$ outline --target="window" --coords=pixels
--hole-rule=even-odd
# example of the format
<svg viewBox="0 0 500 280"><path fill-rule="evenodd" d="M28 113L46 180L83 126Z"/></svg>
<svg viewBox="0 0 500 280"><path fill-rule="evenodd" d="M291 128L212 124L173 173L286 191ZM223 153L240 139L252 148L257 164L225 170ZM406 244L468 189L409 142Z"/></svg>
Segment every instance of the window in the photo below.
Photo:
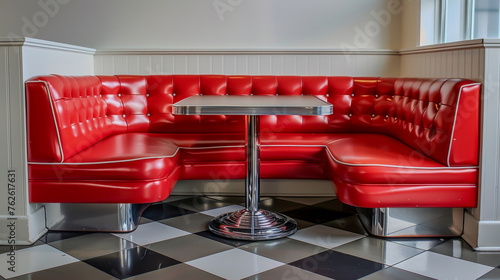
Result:
<svg viewBox="0 0 500 280"><path fill-rule="evenodd" d="M466 4L466 0L442 0L442 9L441 14L443 18L442 19L441 34L443 42L450 42L463 40L466 36L466 30L467 28L466 23L467 17Z"/></svg>
<svg viewBox="0 0 500 280"><path fill-rule="evenodd" d="M439 31L437 27L439 26L438 22L439 22L438 4L436 0L421 0L420 31L420 45L428 45L433 44L439 41Z"/></svg>
<svg viewBox="0 0 500 280"><path fill-rule="evenodd" d="M425 45L458 41L471 39L486 38L500 38L500 0L421 0L420 37L420 45Z"/></svg>
<svg viewBox="0 0 500 280"><path fill-rule="evenodd" d="M499 24L500 22L499 14L500 6L500 1L496 0L475 0L474 15L473 35L472 38L500 38Z"/></svg>

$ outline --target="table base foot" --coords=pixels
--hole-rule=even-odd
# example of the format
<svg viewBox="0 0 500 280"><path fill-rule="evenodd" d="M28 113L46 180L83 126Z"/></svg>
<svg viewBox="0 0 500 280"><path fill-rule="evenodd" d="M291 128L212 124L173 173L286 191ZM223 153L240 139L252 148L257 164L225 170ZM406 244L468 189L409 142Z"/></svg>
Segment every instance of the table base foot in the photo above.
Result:
<svg viewBox="0 0 500 280"><path fill-rule="evenodd" d="M249 240L253 241L260 240L268 240L282 238L291 235L297 231L297 223L292 219L284 215L264 210L259 210L252 212L246 209L238 211L224 214L212 219L209 225L209 230L215 234L228 238L243 240Z"/></svg>

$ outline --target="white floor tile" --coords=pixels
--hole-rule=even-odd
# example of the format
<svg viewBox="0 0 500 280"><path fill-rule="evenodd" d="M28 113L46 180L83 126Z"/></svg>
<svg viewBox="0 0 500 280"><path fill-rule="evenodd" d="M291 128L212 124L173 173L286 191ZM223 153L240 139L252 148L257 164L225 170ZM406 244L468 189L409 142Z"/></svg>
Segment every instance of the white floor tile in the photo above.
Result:
<svg viewBox="0 0 500 280"><path fill-rule="evenodd" d="M492 267L470 262L463 260L431 252L425 252L396 265L394 267L412 272L433 278L445 280L447 279L460 280L465 280L476 279L485 274L493 269Z"/></svg>
<svg viewBox="0 0 500 280"><path fill-rule="evenodd" d="M177 229L173 227L156 222L150 222L152 223L143 224L139 225L135 231L128 233L118 233L112 234L123 239L125 239L139 245L144 245L166 240L190 234L189 232Z"/></svg>
<svg viewBox="0 0 500 280"><path fill-rule="evenodd" d="M298 231L293 235L288 238L290 238L319 246L330 249L347 243L364 237L366 236L342 230L321 225L317 225L310 227Z"/></svg>
<svg viewBox="0 0 500 280"><path fill-rule="evenodd" d="M423 252L423 250L398 244L378 238L367 237L360 239L338 247L334 248L335 251L354 256L391 266L417 255Z"/></svg>
<svg viewBox="0 0 500 280"><path fill-rule="evenodd" d="M187 262L187 264L211 273L225 279L240 279L278 267L284 265L283 263L257 255L238 249L233 249Z"/></svg>
<svg viewBox="0 0 500 280"><path fill-rule="evenodd" d="M200 213L214 217L230 212L232 212L240 210L245 208L245 207L238 205L229 205L231 206L227 206L219 208L208 210Z"/></svg>
<svg viewBox="0 0 500 280"><path fill-rule="evenodd" d="M6 279L34 272L68 264L77 262L79 260L46 244L17 251L15 251L15 273L9 270L10 265L6 262L12 260L10 256L6 253L0 255L0 275Z"/></svg>

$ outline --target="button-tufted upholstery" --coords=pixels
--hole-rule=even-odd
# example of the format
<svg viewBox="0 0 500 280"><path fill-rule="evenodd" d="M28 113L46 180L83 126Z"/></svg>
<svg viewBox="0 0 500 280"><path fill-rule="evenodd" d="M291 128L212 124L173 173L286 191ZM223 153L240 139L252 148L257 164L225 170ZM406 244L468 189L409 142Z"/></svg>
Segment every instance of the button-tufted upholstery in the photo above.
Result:
<svg viewBox="0 0 500 280"><path fill-rule="evenodd" d="M341 200L350 204L363 207L414 207L418 206L447 207L475 207L477 198L479 129L479 85L471 81L455 79L439 79L272 76L173 75L132 76L128 75L110 76L68 77L52 75L32 78L26 85L28 121L28 154L30 177L30 201L35 202L154 202L167 197L176 179L217 179L219 173L225 178L244 178L244 116L188 116L172 114L172 104L193 95L313 95L334 105L334 114L327 116L261 116L262 148L262 178L290 178L331 179ZM73 190L67 188L74 183L84 190L86 182L93 192L72 199ZM98 195L101 189L108 191L115 185L122 186L114 199ZM136 180L136 191L127 194L127 185ZM151 189L138 196L138 189L147 186ZM55 191L60 193L55 200L51 193ZM150 186L151 181L157 182L154 187Z"/></svg>

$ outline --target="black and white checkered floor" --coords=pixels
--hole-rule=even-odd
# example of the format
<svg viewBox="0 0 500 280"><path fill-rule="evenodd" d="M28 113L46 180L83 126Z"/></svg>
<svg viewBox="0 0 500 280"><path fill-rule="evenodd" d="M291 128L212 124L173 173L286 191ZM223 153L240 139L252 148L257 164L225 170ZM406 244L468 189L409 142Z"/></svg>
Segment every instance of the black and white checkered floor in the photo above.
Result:
<svg viewBox="0 0 500 280"><path fill-rule="evenodd" d="M368 236L357 218L354 209L333 198L293 198L289 197L261 198L261 208L283 213L295 219L299 225L299 231L290 237L278 240L252 242L229 240L212 235L207 229L207 224L214 216L243 208L244 197L184 196L172 196L164 202L153 205L146 210L137 231L123 234L92 233L50 232L32 246L19 247L16 251L16 273L9 271L7 261L8 246L0 246L0 279L29 279L34 280L51 279L93 279L205 279L358 279L500 279L500 252L474 252L461 238L447 239L394 239L386 240Z"/></svg>

